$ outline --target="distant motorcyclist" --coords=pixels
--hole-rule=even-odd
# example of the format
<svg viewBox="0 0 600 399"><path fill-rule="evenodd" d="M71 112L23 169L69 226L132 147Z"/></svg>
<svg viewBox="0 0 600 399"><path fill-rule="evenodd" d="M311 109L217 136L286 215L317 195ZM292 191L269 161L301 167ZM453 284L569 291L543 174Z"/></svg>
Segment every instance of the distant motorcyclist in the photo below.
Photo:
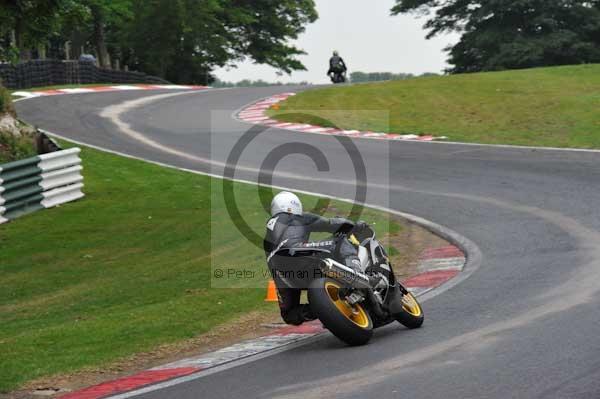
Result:
<svg viewBox="0 0 600 399"><path fill-rule="evenodd" d="M333 51L333 55L330 59L329 64L329 69L327 75L330 76L333 74L337 75L338 74L343 74L347 71L347 67L343 59L339 54L338 51Z"/></svg>
<svg viewBox="0 0 600 399"><path fill-rule="evenodd" d="M315 316L311 312L309 306L300 304L301 289L286 288L274 269L271 260L277 251L283 249L304 248L325 249L337 254L337 257L349 267L356 270L360 270L360 263L357 248L347 239L339 239L335 237L324 241L309 242L310 234L314 232L326 232L334 234L344 227L359 227L364 226L363 222L356 223L343 218L335 218L329 219L309 213L304 213L301 201L295 194L288 192L281 192L273 198L271 205L271 218L268 222L264 242L264 251L276 285L278 290L279 303L282 317L287 324L299 325L306 321L314 320Z"/></svg>

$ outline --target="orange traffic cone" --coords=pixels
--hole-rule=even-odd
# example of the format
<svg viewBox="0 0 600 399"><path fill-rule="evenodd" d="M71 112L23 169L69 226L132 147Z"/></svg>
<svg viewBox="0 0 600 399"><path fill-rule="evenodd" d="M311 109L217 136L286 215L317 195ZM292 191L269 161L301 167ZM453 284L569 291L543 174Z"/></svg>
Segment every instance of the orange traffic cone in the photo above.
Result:
<svg viewBox="0 0 600 399"><path fill-rule="evenodd" d="M265 300L267 302L278 302L278 299L276 286L274 280L269 280L268 286L267 289L267 294Z"/></svg>

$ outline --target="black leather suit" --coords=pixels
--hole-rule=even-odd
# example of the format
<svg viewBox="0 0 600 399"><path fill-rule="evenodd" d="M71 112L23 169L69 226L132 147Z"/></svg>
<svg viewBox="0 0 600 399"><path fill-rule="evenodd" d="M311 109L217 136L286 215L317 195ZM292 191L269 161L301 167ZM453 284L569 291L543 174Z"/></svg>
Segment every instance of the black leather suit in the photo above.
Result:
<svg viewBox="0 0 600 399"><path fill-rule="evenodd" d="M332 56L330 60L330 67L327 74L329 75L332 73L337 73L346 72L347 68L345 63L343 59L339 56Z"/></svg>
<svg viewBox="0 0 600 399"><path fill-rule="evenodd" d="M294 215L285 213L281 213L268 220L264 243L264 251L275 282L278 290L279 303L282 317L286 324L299 325L306 321L315 319L308 306L300 304L301 289L287 288L275 271L271 259L275 252L283 249L304 248L324 249L336 254L338 259L353 269L357 269L361 266L358 258L357 248L346 239L341 240L333 237L327 240L310 242L310 234L314 232L327 232L333 234L337 232L343 227L354 227L354 222L341 218L328 219L312 214Z"/></svg>

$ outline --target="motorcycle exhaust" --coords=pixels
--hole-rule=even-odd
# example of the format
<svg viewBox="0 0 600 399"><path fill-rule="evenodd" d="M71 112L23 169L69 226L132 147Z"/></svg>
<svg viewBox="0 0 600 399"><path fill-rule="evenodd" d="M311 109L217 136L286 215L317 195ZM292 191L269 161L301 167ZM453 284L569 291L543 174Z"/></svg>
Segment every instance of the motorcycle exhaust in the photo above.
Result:
<svg viewBox="0 0 600 399"><path fill-rule="evenodd" d="M362 289L372 289L368 276L363 273L358 272L349 267L338 262L332 259L325 259L323 262L323 271L326 276L343 281L355 288Z"/></svg>
<svg viewBox="0 0 600 399"><path fill-rule="evenodd" d="M372 306L373 311L381 318L386 318L387 316L380 303L377 298L376 298L368 276L362 273L356 271L332 259L327 259L323 261L324 265L324 269L323 271L326 275L339 281L344 281L354 288L361 289L365 289Z"/></svg>

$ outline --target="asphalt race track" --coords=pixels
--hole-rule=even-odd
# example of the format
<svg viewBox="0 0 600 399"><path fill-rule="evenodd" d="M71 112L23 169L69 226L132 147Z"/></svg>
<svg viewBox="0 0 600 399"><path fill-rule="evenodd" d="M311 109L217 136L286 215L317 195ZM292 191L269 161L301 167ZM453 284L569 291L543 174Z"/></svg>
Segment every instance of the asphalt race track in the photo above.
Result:
<svg viewBox="0 0 600 399"><path fill-rule="evenodd" d="M268 154L278 146L285 156L292 150L322 151L328 161L328 172L319 172L308 155L292 154L276 163L274 184L354 199L356 177L351 159L364 159L368 179L366 202L421 216L451 228L475 242L483 253L482 265L469 279L425 303L426 323L422 330L410 331L394 325L377 331L369 346L349 349L330 336L300 347L175 386L138 396L142 398L401 398L600 398L600 179L600 153L366 140L354 140L354 149L332 137L289 132L273 129L257 134L252 142L244 143L252 126L233 120L230 114L248 103L290 88L259 88L188 93L130 92L72 95L32 99L15 104L22 119L74 140L173 165L222 175L223 167L234 145L248 144L239 161L235 177L255 180ZM157 97L152 101L108 108L144 97ZM120 130L108 117L120 117Z"/></svg>

